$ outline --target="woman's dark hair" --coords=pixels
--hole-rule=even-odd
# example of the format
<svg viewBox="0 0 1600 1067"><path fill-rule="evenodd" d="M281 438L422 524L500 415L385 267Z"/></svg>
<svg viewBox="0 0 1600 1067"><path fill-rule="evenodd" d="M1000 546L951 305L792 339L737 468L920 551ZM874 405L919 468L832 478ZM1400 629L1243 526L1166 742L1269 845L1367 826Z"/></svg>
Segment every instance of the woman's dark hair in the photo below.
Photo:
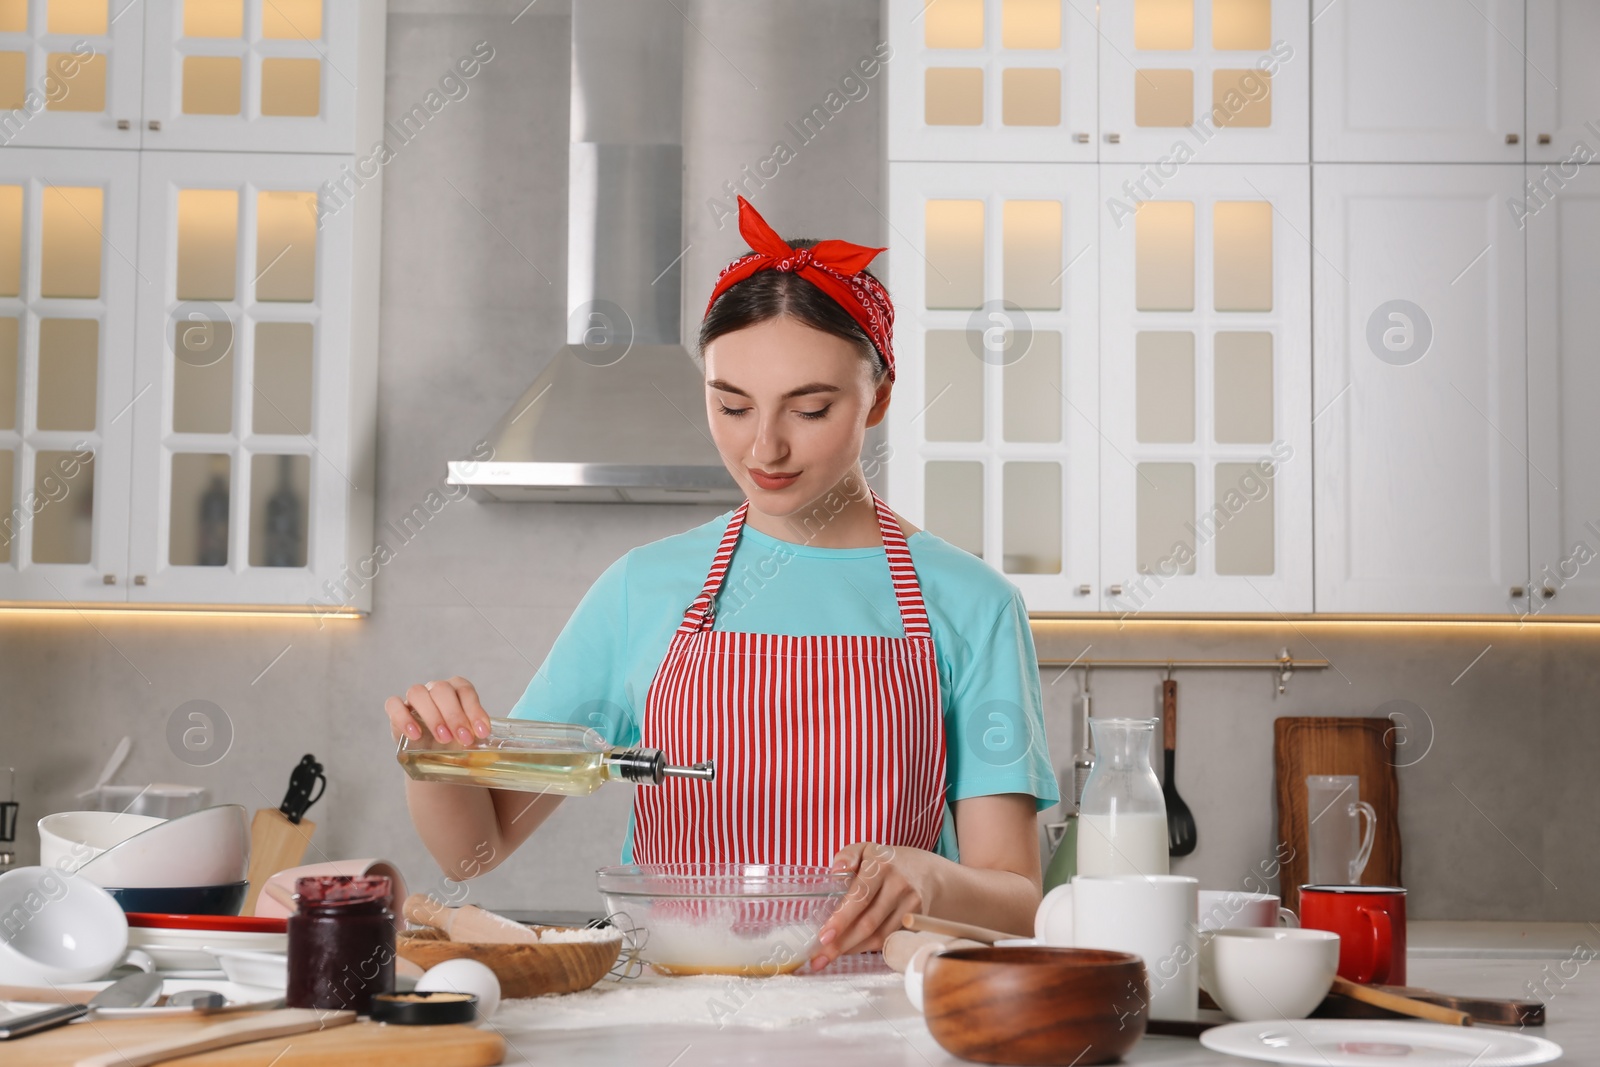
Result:
<svg viewBox="0 0 1600 1067"><path fill-rule="evenodd" d="M874 369L874 381L881 381L887 373L887 366L868 335L850 314L831 297L795 271L760 270L726 290L711 308L700 325L696 353L703 366L705 350L712 341L725 334L782 317L792 318L806 325L855 344ZM792 248L809 248L819 243L812 238L788 241Z"/></svg>

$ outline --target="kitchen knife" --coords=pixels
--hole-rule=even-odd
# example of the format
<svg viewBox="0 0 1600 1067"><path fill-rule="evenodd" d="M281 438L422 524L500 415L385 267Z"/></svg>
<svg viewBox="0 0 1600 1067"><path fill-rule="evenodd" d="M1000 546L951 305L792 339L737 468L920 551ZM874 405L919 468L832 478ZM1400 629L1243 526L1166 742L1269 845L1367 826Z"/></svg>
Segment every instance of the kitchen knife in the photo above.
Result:
<svg viewBox="0 0 1600 1067"><path fill-rule="evenodd" d="M101 1008L132 1008L148 1006L158 1000L163 986L163 979L159 975L140 972L120 979L98 993L85 1004L72 1004L55 1007L7 1020L0 1020L0 1040L23 1036L56 1027Z"/></svg>
<svg viewBox="0 0 1600 1067"><path fill-rule="evenodd" d="M300 865L317 824L304 818L305 812L323 795L327 782L322 766L312 754L306 754L292 772L288 789L278 809L259 809L252 820L250 861L248 872L249 889L242 909L242 914L254 914L256 902L266 882L273 874Z"/></svg>

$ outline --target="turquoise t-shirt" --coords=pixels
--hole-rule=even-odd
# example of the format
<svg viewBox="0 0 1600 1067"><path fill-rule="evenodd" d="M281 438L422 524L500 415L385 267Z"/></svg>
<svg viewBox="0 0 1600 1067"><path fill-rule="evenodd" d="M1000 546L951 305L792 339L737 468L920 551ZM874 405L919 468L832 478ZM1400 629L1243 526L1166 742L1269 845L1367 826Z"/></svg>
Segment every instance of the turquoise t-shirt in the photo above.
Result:
<svg viewBox="0 0 1600 1067"><path fill-rule="evenodd" d="M1060 800L1045 738L1037 659L1023 599L1015 586L977 557L922 529L906 539L930 618L940 682L947 747L947 804L937 853L958 861L958 844L949 803L971 797L1007 793L1030 793L1041 811ZM509 716L590 725L612 745L637 745L647 691L687 607L699 593L732 511L702 525L629 551L594 581ZM801 636L828 634L904 636L883 547L825 548L777 539L744 525L715 607L713 629ZM631 815L620 861L631 863L635 823Z"/></svg>

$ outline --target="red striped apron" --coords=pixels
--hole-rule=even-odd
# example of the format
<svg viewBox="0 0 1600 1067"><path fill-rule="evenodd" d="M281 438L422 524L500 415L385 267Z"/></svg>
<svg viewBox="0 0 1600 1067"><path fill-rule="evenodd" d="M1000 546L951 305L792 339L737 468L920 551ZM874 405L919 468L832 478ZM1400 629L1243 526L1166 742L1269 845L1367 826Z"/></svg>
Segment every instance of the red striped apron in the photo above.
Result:
<svg viewBox="0 0 1600 1067"><path fill-rule="evenodd" d="M680 765L714 759L717 773L713 782L675 778L635 792L634 860L639 863L725 862L827 866L841 848L860 841L933 850L941 831L945 805L946 748L937 664L928 617L905 538L891 510L872 493L905 637L837 635L795 636L713 630L713 609L749 507L747 500L731 518L700 593L689 607L648 690L640 743L661 749L669 762Z"/></svg>

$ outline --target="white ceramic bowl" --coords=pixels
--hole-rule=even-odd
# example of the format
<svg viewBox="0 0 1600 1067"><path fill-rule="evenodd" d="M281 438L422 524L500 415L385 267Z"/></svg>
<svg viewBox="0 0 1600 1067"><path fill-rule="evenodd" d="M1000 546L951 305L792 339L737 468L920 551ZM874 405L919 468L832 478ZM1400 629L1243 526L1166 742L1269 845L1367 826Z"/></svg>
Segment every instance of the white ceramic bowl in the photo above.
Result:
<svg viewBox="0 0 1600 1067"><path fill-rule="evenodd" d="M279 952L245 951L208 946L229 980L237 984L283 990L287 985L287 954Z"/></svg>
<svg viewBox="0 0 1600 1067"><path fill-rule="evenodd" d="M246 811L241 805L219 805L159 823L116 844L79 868L79 873L99 886L129 889L181 888L230 884L248 880L249 832Z"/></svg>
<svg viewBox="0 0 1600 1067"><path fill-rule="evenodd" d="M116 845L133 836L166 821L158 817L102 811L67 811L48 815L37 821L40 843L40 866L69 873Z"/></svg>
<svg viewBox="0 0 1600 1067"><path fill-rule="evenodd" d="M1202 933L1200 948L1200 985L1232 1019L1244 1021L1304 1018L1322 1002L1332 984L1339 962L1339 936L1326 930L1269 927L1225 929Z"/></svg>
<svg viewBox="0 0 1600 1067"><path fill-rule="evenodd" d="M98 980L122 960L127 952L128 926L125 914L109 894L91 882L44 867L17 867L0 875L0 973L0 984L42 986Z"/></svg>

